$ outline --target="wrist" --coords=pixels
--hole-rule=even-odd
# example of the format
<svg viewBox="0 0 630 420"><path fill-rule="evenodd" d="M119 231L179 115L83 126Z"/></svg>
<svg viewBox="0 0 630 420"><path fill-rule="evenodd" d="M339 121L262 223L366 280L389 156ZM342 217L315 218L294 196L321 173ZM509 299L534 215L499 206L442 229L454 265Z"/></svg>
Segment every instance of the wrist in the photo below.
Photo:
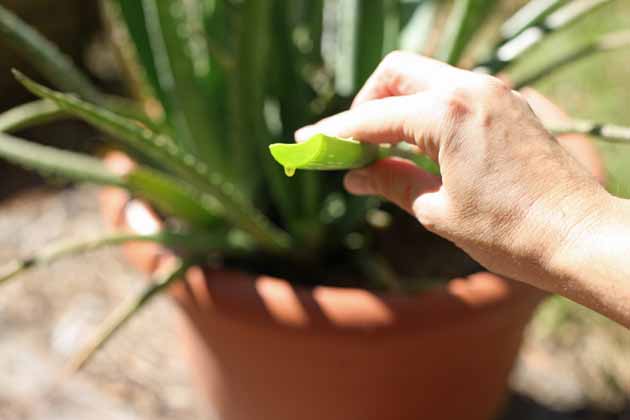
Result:
<svg viewBox="0 0 630 420"><path fill-rule="evenodd" d="M609 303L613 297L623 300L623 296L630 297L630 265L627 260L630 252L630 202L607 194L598 196L588 215L571 230L548 263L546 285L547 290L555 292L589 307L619 320L621 311L610 307Z"/></svg>

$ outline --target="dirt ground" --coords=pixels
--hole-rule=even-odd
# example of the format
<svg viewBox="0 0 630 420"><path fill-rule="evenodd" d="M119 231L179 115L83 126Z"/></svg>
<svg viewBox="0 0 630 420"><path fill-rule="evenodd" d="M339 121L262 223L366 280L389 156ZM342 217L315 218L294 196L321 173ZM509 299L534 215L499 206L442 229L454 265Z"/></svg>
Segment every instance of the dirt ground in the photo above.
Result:
<svg viewBox="0 0 630 420"><path fill-rule="evenodd" d="M113 305L142 284L141 277L126 266L117 250L105 250L81 257L69 259L42 270L33 271L1 289L0 299L0 420L109 419L113 420L170 419L211 420L216 419L196 396L179 353L174 327L176 310L166 298L160 298L116 336L82 373L69 378L62 376L64 361ZM582 308L559 299L551 299L539 312L531 326L512 379L512 387L515 393L504 420L555 419L630 419L630 413L622 414L630 395L630 332ZM96 237L104 228L99 219L96 189L82 187L58 191L36 190L22 194L0 205L0 262L22 255L60 238Z"/></svg>

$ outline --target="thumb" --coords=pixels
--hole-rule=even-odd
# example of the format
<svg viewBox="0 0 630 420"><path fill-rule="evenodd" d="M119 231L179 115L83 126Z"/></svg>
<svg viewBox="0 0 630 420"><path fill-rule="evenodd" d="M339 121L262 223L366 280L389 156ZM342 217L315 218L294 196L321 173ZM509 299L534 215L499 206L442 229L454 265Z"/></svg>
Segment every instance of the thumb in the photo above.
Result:
<svg viewBox="0 0 630 420"><path fill-rule="evenodd" d="M359 195L376 195L381 196L397 205L410 213L415 214L415 203L422 196L440 191L441 184L441 178L431 174L418 167L410 161L398 158L388 158L379 161L367 168L352 171L347 174L344 181L346 189L351 193Z"/></svg>

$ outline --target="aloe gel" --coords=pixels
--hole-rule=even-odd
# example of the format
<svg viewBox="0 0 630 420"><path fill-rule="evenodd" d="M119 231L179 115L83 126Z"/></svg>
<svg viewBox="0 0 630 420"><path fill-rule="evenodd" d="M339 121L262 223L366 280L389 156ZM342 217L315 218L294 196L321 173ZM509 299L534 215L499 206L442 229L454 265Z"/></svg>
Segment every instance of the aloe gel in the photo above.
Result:
<svg viewBox="0 0 630 420"><path fill-rule="evenodd" d="M364 167L375 161L379 158L379 145L363 143L350 139L343 139L322 134L317 134L305 142L289 144L285 143L277 143L269 146L270 151L275 160L284 167L287 176L292 176L296 169L319 170L343 170Z"/></svg>

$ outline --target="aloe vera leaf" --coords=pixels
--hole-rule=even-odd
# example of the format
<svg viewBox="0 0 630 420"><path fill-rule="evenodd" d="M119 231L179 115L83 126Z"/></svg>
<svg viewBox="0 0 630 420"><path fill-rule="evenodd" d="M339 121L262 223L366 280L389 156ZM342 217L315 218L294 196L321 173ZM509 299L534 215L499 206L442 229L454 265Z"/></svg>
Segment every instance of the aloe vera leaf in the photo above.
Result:
<svg viewBox="0 0 630 420"><path fill-rule="evenodd" d="M401 31L399 44L401 49L420 53L424 51L434 28L434 23L438 14L439 6L437 0L427 0L419 2L408 22L404 26Z"/></svg>
<svg viewBox="0 0 630 420"><path fill-rule="evenodd" d="M338 94L342 96L350 96L357 88L358 83L355 79L356 69L355 57L357 48L356 45L359 0L348 0L334 3L337 9L335 13L336 22L334 70L335 78L335 88Z"/></svg>
<svg viewBox="0 0 630 420"><path fill-rule="evenodd" d="M492 9L496 4L497 0L457 0L448 19L446 28L436 56L437 58L450 64L457 64L461 58L476 32L481 27L484 20L489 16Z"/></svg>
<svg viewBox="0 0 630 420"><path fill-rule="evenodd" d="M342 139L321 134L317 134L305 142L292 144L282 143L271 144L269 148L274 159L284 167L287 175L291 177L296 169L325 170L336 170L358 168L368 165L376 160L379 155L379 145L361 143L357 141Z"/></svg>
<svg viewBox="0 0 630 420"><path fill-rule="evenodd" d="M502 24L500 31L500 39L497 45L501 45L518 35L528 28L540 22L546 16L562 4L566 0L533 0L528 2L513 15Z"/></svg>
<svg viewBox="0 0 630 420"><path fill-rule="evenodd" d="M530 27L505 43L495 50L489 59L477 65L475 70L492 74L499 73L522 57L528 51L552 34L573 24L585 16L608 4L614 0L575 0L559 8L548 16L541 22Z"/></svg>
<svg viewBox="0 0 630 420"><path fill-rule="evenodd" d="M282 129L271 133L275 136L289 137L299 128L315 117L310 106L315 97L304 73L308 69L314 71L312 66L321 65L321 33L323 0L296 3L289 8L284 0L276 0L276 6L273 11L273 25L275 29L272 34L273 47L271 51L273 58L271 63L273 76L269 89L270 96L277 98ZM314 172L302 172L294 182L290 182L278 172L272 161L274 171L284 184L282 197L277 193L274 200L291 231L297 220L306 218L316 223L319 216L321 174ZM299 50L293 38L296 16L301 16L300 12L308 15L303 17L304 22L300 21L310 29L309 33L313 42L313 50L306 52ZM302 11L301 6L307 9ZM265 147L265 156L268 156Z"/></svg>
<svg viewBox="0 0 630 420"><path fill-rule="evenodd" d="M49 89L35 82L18 71L13 69L14 75L18 81L34 94L55 103L63 110L93 125L121 141L135 153L151 161L158 162L164 161L171 154L177 152L172 140L164 135L159 135L131 120L109 110L84 101L74 96Z"/></svg>
<svg viewBox="0 0 630 420"><path fill-rule="evenodd" d="M630 127L612 124L595 122L586 120L581 120L577 119L556 123L546 124L546 129L555 135L569 134L573 133L584 134L596 137L602 140L614 143L630 144Z"/></svg>
<svg viewBox="0 0 630 420"><path fill-rule="evenodd" d="M166 231L153 234L116 233L103 235L102 237L74 242L65 241L48 245L28 257L11 261L0 267L0 285L31 269L51 264L66 257L95 251L105 247L121 245L130 242L150 242L157 243L169 248L197 254L201 253L206 254L213 250L218 250L230 252L231 247L223 234L212 232L185 233Z"/></svg>
<svg viewBox="0 0 630 420"><path fill-rule="evenodd" d="M135 194L147 200L158 209L166 214L180 219L196 227L206 227L215 225L221 220L218 216L222 211L222 207L215 199L168 175L145 167L137 167L125 176L127 188Z"/></svg>
<svg viewBox="0 0 630 420"><path fill-rule="evenodd" d="M86 99L97 102L102 100L103 96L82 72L73 64L71 59L32 27L24 22L5 7L0 6L0 33L5 41L17 51L48 79L56 85L65 90L76 92Z"/></svg>
<svg viewBox="0 0 630 420"><path fill-rule="evenodd" d="M124 179L107 169L100 160L76 153L60 150L52 147L40 145L5 134L0 133L0 156L15 163L40 172L44 174L54 174L72 180L124 187L125 183Z"/></svg>
<svg viewBox="0 0 630 420"><path fill-rule="evenodd" d="M467 25L467 21L474 11L474 0L456 0L450 15L448 19L444 34L437 53L436 58L448 63L453 64L457 62L463 48L465 29Z"/></svg>
<svg viewBox="0 0 630 420"><path fill-rule="evenodd" d="M246 199L242 196L235 186L224 180L220 174L210 172L207 166L193 155L179 150L167 136L157 134L148 129L105 109L97 107L72 96L53 91L34 82L18 72L14 72L19 81L32 92L39 96L52 100L62 108L118 138L123 144L161 166L173 171L199 190L212 196L223 208L222 215L227 221L249 233L265 248L273 252L287 252L290 248L290 237L283 231L275 226Z"/></svg>
<svg viewBox="0 0 630 420"><path fill-rule="evenodd" d="M150 44L142 2L140 1L116 0L110 0L117 5L120 12L120 16L124 22L138 61L142 70L146 79L157 98L164 107L167 103L158 81L158 74L155 61Z"/></svg>
<svg viewBox="0 0 630 420"><path fill-rule="evenodd" d="M312 61L321 64L323 63L322 52L322 37L324 30L324 16L325 0L310 0L305 2L308 9L307 16L307 25L312 46L311 47L311 53Z"/></svg>
<svg viewBox="0 0 630 420"><path fill-rule="evenodd" d="M64 257L78 254L85 253L109 246L119 245L129 241L154 241L154 235L120 234L113 234L92 240L84 241L77 243L61 243L52 245L38 251L33 255L26 258L15 260L0 266L0 285L31 269L50 264Z"/></svg>
<svg viewBox="0 0 630 420"><path fill-rule="evenodd" d="M89 101L115 108L118 112L150 124L151 120L139 110L123 99L103 94L73 62L69 57L32 27L24 22L8 9L0 5L0 35L4 41L43 75L62 90L74 92Z"/></svg>
<svg viewBox="0 0 630 420"><path fill-rule="evenodd" d="M159 273L138 293L132 296L113 311L98 328L94 335L89 338L87 342L72 358L66 367L68 371L72 373L80 370L103 345L123 326L135 315L163 291L177 281L183 279L186 271L194 264L188 261L183 261L178 259L169 269L164 272Z"/></svg>
<svg viewBox="0 0 630 420"><path fill-rule="evenodd" d="M382 156L400 157L411 161L421 168L430 173L436 175L440 176L440 169L437 163L425 154L419 153L416 146L410 145L412 144L402 142L380 151Z"/></svg>
<svg viewBox="0 0 630 420"><path fill-rule="evenodd" d="M53 102L48 100L38 100L32 102L17 106L0 114L0 132L12 132L61 119L69 115Z"/></svg>
<svg viewBox="0 0 630 420"><path fill-rule="evenodd" d="M578 48L561 53L550 62L545 64L540 68L534 72L514 82L513 87L516 91L526 86L530 86L566 67L567 66L598 53L609 52L630 47L630 31L622 31L606 34L599 37Z"/></svg>
<svg viewBox="0 0 630 420"><path fill-rule="evenodd" d="M353 91L359 89L373 72L386 54L397 48L400 22L399 4L397 0L358 0L356 14L353 54L354 64Z"/></svg>
<svg viewBox="0 0 630 420"><path fill-rule="evenodd" d="M228 87L229 120L231 139L230 152L232 157L242 167L249 167L262 173L263 177L253 177L234 166L235 174L239 174L241 179L240 183L247 190L253 190L259 182L263 182L273 200L285 219L290 219L297 213L295 196L291 192L291 187L268 154L267 150L271 137L264 116L265 99L268 85L262 82L271 79L269 73L274 70L271 54L272 38L272 20L273 2L250 2L241 3L234 7L226 7L227 20L233 29L233 45L236 51L235 58L238 64L233 71L227 73Z"/></svg>
<svg viewBox="0 0 630 420"><path fill-rule="evenodd" d="M363 143L357 141L318 134L302 143L278 143L270 145L269 149L275 160L285 168L285 173L289 176L293 175L296 169L313 170L344 170L360 168L367 166L379 159L389 157L400 157L411 160L419 166L432 173L439 173L437 166L431 159L412 150L402 144L394 146Z"/></svg>
<svg viewBox="0 0 630 420"><path fill-rule="evenodd" d="M166 101L164 105L167 116L176 134L175 138L184 149L194 153L201 160L213 167L216 172L224 173L226 162L222 157L221 137L217 131L217 125L213 121L220 117L211 111L213 98L206 91L205 80L214 70L208 54L205 38L202 34L203 21L200 6L195 2L183 2L175 0L142 0L143 9L149 41L157 72L159 88L163 92L162 99Z"/></svg>
<svg viewBox="0 0 630 420"><path fill-rule="evenodd" d="M335 80L337 92L343 96L348 96L357 91L373 71L386 53L396 48L396 43L391 34L393 28L398 32L399 18L397 11L398 3L391 0L348 0L337 3L337 31L335 67Z"/></svg>
<svg viewBox="0 0 630 420"><path fill-rule="evenodd" d="M6 159L47 175L51 174L75 181L82 182L90 182L102 185L110 185L124 188L150 202L160 210L198 227L205 227L216 224L219 220L217 216L220 212L220 206L209 196L169 176L147 168L137 167L125 176L120 176L107 169L99 159L34 143L4 134L0 134L0 156Z"/></svg>

